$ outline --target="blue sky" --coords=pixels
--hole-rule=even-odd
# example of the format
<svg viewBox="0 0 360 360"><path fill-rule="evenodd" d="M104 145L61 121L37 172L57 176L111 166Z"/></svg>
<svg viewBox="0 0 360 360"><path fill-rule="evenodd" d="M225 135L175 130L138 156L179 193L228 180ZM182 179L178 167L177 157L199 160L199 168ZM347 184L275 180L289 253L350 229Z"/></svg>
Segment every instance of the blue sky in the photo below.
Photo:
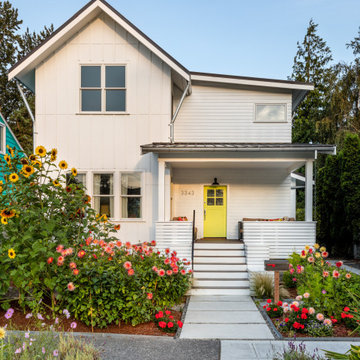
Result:
<svg viewBox="0 0 360 360"><path fill-rule="evenodd" d="M360 0L203 0L109 0L108 2L186 67L190 70L248 76L286 79L290 75L297 41L302 41L310 18L319 24L318 32L327 42L333 53L334 61L352 61L352 52L344 45L356 36L360 25ZM11 0L12 5L19 9L19 16L24 22L23 27L38 31L45 25L53 24L57 28L83 6L88 2L85 0Z"/></svg>

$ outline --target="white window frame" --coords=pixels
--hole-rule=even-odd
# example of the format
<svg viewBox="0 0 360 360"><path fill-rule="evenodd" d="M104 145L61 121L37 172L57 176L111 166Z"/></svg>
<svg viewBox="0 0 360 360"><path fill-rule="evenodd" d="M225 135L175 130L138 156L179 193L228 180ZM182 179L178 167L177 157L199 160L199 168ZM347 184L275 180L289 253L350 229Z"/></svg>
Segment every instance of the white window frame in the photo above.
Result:
<svg viewBox="0 0 360 360"><path fill-rule="evenodd" d="M254 106L254 123L286 123L288 122L287 115L287 103L276 103L268 102L265 102L261 103L255 103ZM284 118L283 120L271 121L257 120L257 106L282 106L284 109Z"/></svg>
<svg viewBox="0 0 360 360"><path fill-rule="evenodd" d="M125 171L120 171L119 174L120 174L119 179L119 195L120 216L120 220L123 221L139 221L143 220L144 216L144 204L143 206L144 200L144 171L140 170L127 170ZM122 175L127 174L132 174L134 173L139 173L140 175L140 183L141 191L140 195L122 195L121 192L121 187ZM122 212L122 199L125 198L129 198L131 197L140 198L140 211L141 217L139 218L124 218Z"/></svg>
<svg viewBox="0 0 360 360"><path fill-rule="evenodd" d="M91 184L92 182L91 194L89 194L90 190L86 192L91 196L92 202L91 200L92 207L95 211L95 198L98 197L112 197L113 199L113 216L108 219L111 220L116 219L116 209L115 205L116 201L115 180L115 173L111 171L95 171L91 173L92 175ZM112 175L113 179L113 194L111 195L106 195L94 194L94 179L95 175Z"/></svg>
<svg viewBox="0 0 360 360"><path fill-rule="evenodd" d="M6 152L6 126L4 124L0 123L0 127L1 131L0 135L2 138L2 142L3 146L4 147L0 148L0 154L5 154Z"/></svg>
<svg viewBox="0 0 360 360"><path fill-rule="evenodd" d="M80 64L79 71L79 114L128 114L128 85L127 87L128 79L128 65L125 63L102 63L104 64L96 63L87 63L85 64ZM125 87L120 87L112 88L114 87L107 88L105 83L106 79L106 66L121 66L125 67ZM125 110L121 111L106 111L106 90L125 90ZM100 87L81 87L81 68L84 66L100 66ZM82 90L101 90L101 111L88 111L82 110Z"/></svg>

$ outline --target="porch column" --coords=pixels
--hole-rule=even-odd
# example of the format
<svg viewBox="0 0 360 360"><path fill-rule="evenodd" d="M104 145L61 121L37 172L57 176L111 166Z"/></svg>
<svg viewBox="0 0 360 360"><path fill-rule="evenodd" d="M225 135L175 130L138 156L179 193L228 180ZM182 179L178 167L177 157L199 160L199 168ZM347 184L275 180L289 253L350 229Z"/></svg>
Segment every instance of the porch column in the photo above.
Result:
<svg viewBox="0 0 360 360"><path fill-rule="evenodd" d="M313 160L307 160L305 166L305 179L306 177L305 184L305 221L313 221Z"/></svg>
<svg viewBox="0 0 360 360"><path fill-rule="evenodd" d="M164 198L165 192L165 162L159 160L158 165L158 221L165 221L165 196Z"/></svg>
<svg viewBox="0 0 360 360"><path fill-rule="evenodd" d="M171 169L170 167L167 163L165 166L165 172L164 191L164 217L165 221L170 221L171 213Z"/></svg>

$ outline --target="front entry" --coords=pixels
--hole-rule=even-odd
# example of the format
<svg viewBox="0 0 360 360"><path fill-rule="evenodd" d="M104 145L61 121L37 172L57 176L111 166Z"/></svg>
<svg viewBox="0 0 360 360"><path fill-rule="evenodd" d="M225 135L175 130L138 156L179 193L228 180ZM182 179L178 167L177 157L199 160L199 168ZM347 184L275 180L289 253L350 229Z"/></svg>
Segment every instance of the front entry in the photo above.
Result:
<svg viewBox="0 0 360 360"><path fill-rule="evenodd" d="M226 186L205 186L204 189L204 238L211 237L226 237L226 190L227 190Z"/></svg>

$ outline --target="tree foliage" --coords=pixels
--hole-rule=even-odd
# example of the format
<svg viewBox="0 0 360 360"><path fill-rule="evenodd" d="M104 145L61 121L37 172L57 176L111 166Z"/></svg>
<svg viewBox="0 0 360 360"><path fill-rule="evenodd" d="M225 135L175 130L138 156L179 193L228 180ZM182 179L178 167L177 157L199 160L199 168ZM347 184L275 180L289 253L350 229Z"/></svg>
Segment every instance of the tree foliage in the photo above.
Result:
<svg viewBox="0 0 360 360"><path fill-rule="evenodd" d="M19 33L22 22L18 17L18 10L12 7L10 1L0 1L0 97L0 110L11 127L16 136L26 152L31 152L33 147L32 142L32 121L29 115L17 88L15 81L8 81L8 70L19 60L29 53L54 31L53 25L46 27L38 33L32 32L28 29L22 34ZM24 88L25 95L33 112L35 111L35 102L34 95L28 89Z"/></svg>

